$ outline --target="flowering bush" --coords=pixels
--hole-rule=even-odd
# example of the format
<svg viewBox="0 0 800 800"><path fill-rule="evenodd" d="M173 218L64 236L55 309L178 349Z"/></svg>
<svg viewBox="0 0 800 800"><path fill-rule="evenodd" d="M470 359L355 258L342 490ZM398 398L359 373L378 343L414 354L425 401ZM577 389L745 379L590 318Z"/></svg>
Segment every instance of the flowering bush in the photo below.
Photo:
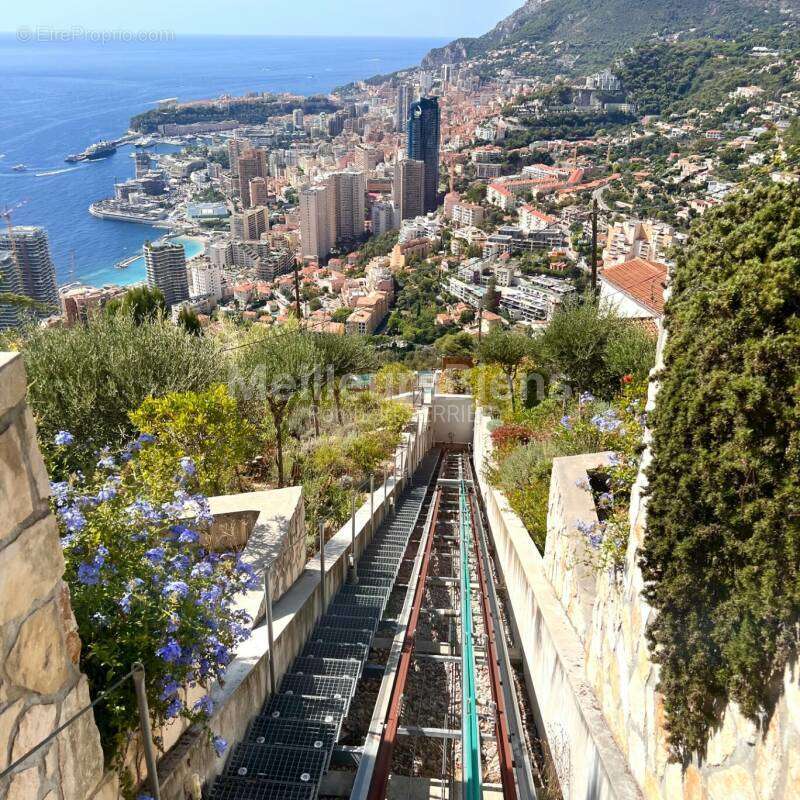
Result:
<svg viewBox="0 0 800 800"><path fill-rule="evenodd" d="M534 437L534 431L524 425L512 423L507 423L495 428L491 433L492 441L496 449L502 453L517 446L528 444Z"/></svg>
<svg viewBox="0 0 800 800"><path fill-rule="evenodd" d="M72 603L83 645L81 665L95 694L129 671L135 661L144 664L151 712L157 726L181 716L192 722L206 721L214 709L208 690L214 681L221 680L237 645L249 636L249 616L234 606L238 593L261 585L257 575L233 553L211 553L200 545L200 533L212 520L206 498L194 491L196 471L192 459L180 458L175 465L173 498L160 504L142 493L133 469L140 453L153 445L154 437L144 434L118 454L100 452L94 476L89 482L79 473L52 485L53 502L60 526ZM128 682L94 709L108 760L120 760L137 722L137 707L132 685ZM187 687L202 687L206 692L198 701L187 705ZM68 431L58 433L56 448L76 445ZM225 749L223 740L214 739L216 750Z"/></svg>

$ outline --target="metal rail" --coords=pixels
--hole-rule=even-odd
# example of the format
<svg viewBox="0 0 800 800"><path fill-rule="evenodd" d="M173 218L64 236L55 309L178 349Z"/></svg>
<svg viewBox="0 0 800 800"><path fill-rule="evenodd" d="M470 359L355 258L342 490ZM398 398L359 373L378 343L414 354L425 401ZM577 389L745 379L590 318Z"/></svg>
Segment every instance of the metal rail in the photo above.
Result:
<svg viewBox="0 0 800 800"><path fill-rule="evenodd" d="M463 478L463 465L459 466L459 538L460 560L462 672L462 787L464 800L482 800L480 736L478 717L471 598L471 586L469 553L472 536L471 516L467 496L466 484Z"/></svg>

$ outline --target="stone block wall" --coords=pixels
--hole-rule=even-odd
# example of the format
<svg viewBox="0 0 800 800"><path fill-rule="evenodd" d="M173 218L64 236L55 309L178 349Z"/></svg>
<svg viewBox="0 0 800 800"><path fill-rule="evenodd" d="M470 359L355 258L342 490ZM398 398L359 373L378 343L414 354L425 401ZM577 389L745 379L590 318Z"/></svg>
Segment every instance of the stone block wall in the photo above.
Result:
<svg viewBox="0 0 800 800"><path fill-rule="evenodd" d="M48 505L49 481L36 440L35 424L26 403L26 377L20 355L0 352L0 773L90 702L87 680L78 669L80 646L68 590L62 579L64 568L56 521ZM113 781L104 781L102 749L93 716L90 711L0 781L0 800L104 800L117 794Z"/></svg>

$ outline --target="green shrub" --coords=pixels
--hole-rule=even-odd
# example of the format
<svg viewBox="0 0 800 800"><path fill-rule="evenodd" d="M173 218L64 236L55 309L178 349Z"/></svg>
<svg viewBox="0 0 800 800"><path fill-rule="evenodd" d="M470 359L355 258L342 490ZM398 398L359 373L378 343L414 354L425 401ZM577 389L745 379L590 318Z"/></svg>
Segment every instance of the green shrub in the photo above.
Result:
<svg viewBox="0 0 800 800"><path fill-rule="evenodd" d="M676 262L666 320L668 332L663 373L654 418L653 460L649 470L648 528L641 556L647 599L658 612L648 630L654 660L660 665L660 690L664 695L670 746L677 759L703 749L727 702L733 699L753 721L768 719L787 662L796 648L800 605L800 253L800 187L770 186L741 194L702 219Z"/></svg>
<svg viewBox="0 0 800 800"><path fill-rule="evenodd" d="M162 319L135 321L131 315L121 311L113 315L96 315L88 323L70 328L31 329L21 344L29 381L29 400L37 422L43 451L51 475L55 480L78 468L93 469L97 451L108 445L118 445L135 432L128 415L151 396L161 396L172 392L203 391L220 377L220 355L212 340L196 337ZM71 431L79 445L67 455L52 446L55 434L64 429Z"/></svg>

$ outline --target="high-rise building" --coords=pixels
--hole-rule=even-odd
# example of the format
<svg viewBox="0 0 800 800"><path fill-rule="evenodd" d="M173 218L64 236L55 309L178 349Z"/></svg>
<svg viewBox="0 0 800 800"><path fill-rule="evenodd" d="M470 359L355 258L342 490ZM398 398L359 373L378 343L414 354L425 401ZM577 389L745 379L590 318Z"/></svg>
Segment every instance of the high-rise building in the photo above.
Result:
<svg viewBox="0 0 800 800"><path fill-rule="evenodd" d="M234 213L231 217L231 235L235 240L250 241L256 241L260 239L262 234L269 230L269 221L268 212L265 207L261 206L247 209L240 213Z"/></svg>
<svg viewBox="0 0 800 800"><path fill-rule="evenodd" d="M371 212L372 232L373 236L379 236L398 227L395 208L394 204L390 202L375 202L372 206Z"/></svg>
<svg viewBox="0 0 800 800"><path fill-rule="evenodd" d="M140 179L152 169L152 161L151 154L147 151L139 150L134 153L135 177Z"/></svg>
<svg viewBox="0 0 800 800"><path fill-rule="evenodd" d="M0 293L6 293L18 295L22 295L22 280L16 261L12 253L8 251L0 251ZM12 329L20 326L24 320L25 315L23 306L0 299L0 330Z"/></svg>
<svg viewBox="0 0 800 800"><path fill-rule="evenodd" d="M314 186L303 189L300 193L300 221L302 252L304 258L320 260L327 258L332 246L332 238L330 228L330 217L328 207L328 188L324 186Z"/></svg>
<svg viewBox="0 0 800 800"><path fill-rule="evenodd" d="M407 130L407 153L409 159L425 161L424 213L435 211L438 206L440 131L440 115L438 98L424 97L411 105L409 110Z"/></svg>
<svg viewBox="0 0 800 800"><path fill-rule="evenodd" d="M400 220L412 219L423 214L425 205L425 186L426 166L424 161L420 160L405 159L398 162L395 167L395 173L393 186L394 200L394 205L398 212Z"/></svg>
<svg viewBox="0 0 800 800"><path fill-rule="evenodd" d="M189 299L189 293L185 253L183 246L177 243L165 242L156 243L146 242L143 249L145 258L148 287L160 289L164 295L166 304L168 308Z"/></svg>
<svg viewBox="0 0 800 800"><path fill-rule="evenodd" d="M250 180L249 185L249 193L250 205L254 207L268 205L268 185L265 177L257 177Z"/></svg>
<svg viewBox="0 0 800 800"><path fill-rule="evenodd" d="M39 315L46 316L57 311L59 303L55 269L50 253L48 236L44 228L31 226L14 226L10 234L4 229L0 234L0 252L9 252L14 258L19 271L21 286L21 293L41 304L42 308L38 311Z"/></svg>
<svg viewBox="0 0 800 800"><path fill-rule="evenodd" d="M221 300L223 295L223 272L220 267L205 261L198 261L190 266L190 294L192 298L210 297L217 301Z"/></svg>
<svg viewBox="0 0 800 800"><path fill-rule="evenodd" d="M268 177L268 163L266 150L257 148L252 148L243 152L239 157L237 163L237 171L239 178L241 200L244 208L248 208L254 204L251 200L249 188L251 180L258 177L264 178Z"/></svg>
<svg viewBox="0 0 800 800"><path fill-rule="evenodd" d="M235 137L230 139L227 144L230 168L234 174L238 174L236 171L239 157L247 150L252 148L249 140Z"/></svg>
<svg viewBox="0 0 800 800"><path fill-rule="evenodd" d="M346 170L341 172L334 173L327 178L326 183L328 191L327 202L330 221L331 245L341 241L352 241L359 238L364 231L366 182L365 173L354 170Z"/></svg>
<svg viewBox="0 0 800 800"><path fill-rule="evenodd" d="M302 130L304 126L304 113L302 108L294 109L292 116L293 118L293 126L295 130Z"/></svg>
<svg viewBox="0 0 800 800"><path fill-rule="evenodd" d="M355 149L355 165L357 169L367 174L371 173L376 167L380 163L384 161L383 149L365 144L358 144Z"/></svg>
<svg viewBox="0 0 800 800"><path fill-rule="evenodd" d="M401 83L398 88L394 118L395 128L396 132L405 132L411 98L409 84Z"/></svg>

